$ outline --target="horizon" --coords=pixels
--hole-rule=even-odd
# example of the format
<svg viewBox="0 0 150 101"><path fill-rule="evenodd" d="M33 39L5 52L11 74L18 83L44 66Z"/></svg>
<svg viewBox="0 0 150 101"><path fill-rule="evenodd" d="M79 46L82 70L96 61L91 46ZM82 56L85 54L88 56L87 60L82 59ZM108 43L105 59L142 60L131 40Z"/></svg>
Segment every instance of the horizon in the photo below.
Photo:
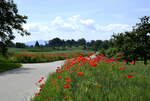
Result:
<svg viewBox="0 0 150 101"><path fill-rule="evenodd" d="M113 34L113 33L117 33L126 31L130 31L134 25L140 21L138 18L150 14L149 0L131 0L133 1L128 0L124 1L120 0L107 0L103 1L95 0L90 1L86 0L78 0L74 1L66 0L54 0L56 1L50 0L41 1L33 0L14 0L18 7L19 12L20 14L28 16L27 24L24 25L24 28L30 32L31 34L30 36L26 36L22 37L16 33L16 37L14 41L15 42L25 42L37 40L50 40L56 37L60 38L61 39L72 39L77 40L81 38L85 38L87 40L109 40Z"/></svg>

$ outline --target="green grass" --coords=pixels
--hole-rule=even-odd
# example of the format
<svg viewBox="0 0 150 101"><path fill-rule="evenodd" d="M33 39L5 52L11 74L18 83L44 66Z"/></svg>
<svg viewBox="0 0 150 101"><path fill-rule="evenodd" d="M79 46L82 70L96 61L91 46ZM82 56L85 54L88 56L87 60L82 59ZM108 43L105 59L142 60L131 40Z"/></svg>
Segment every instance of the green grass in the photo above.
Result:
<svg viewBox="0 0 150 101"><path fill-rule="evenodd" d="M11 53L20 53L24 52L33 53L60 53L64 52L62 53L67 52L73 52L71 51L76 52L82 52L86 50L81 50L84 48L82 47L70 47L72 48L68 47L67 47L64 49L58 48L60 49L56 48L55 50L51 48L47 47L42 47L44 48L9 48L8 52L9 51Z"/></svg>
<svg viewBox="0 0 150 101"><path fill-rule="evenodd" d="M21 64L11 63L0 63L0 73L3 72L14 69L22 67L21 66Z"/></svg>
<svg viewBox="0 0 150 101"><path fill-rule="evenodd" d="M72 62L68 64L73 64L73 66L69 69L65 69L63 68L59 70L65 70L61 73L55 73L51 75L50 75L45 84L42 88L41 91L38 96L36 96L31 100L34 101L149 101L150 99L150 65L144 66L143 64L129 65L121 65L121 62L120 64L112 65L112 62L108 63L104 62L99 62L96 67L94 67L86 63L85 63L81 66L77 66L78 62L74 63ZM63 85L68 82L66 82L65 79L67 77L71 78L70 87L68 88L63 88ZM77 75L77 72L83 72L85 76L81 76ZM76 67L80 67L77 71L73 71L71 70L75 70ZM62 78L60 79L56 78L59 74ZM128 77L129 74L133 75L133 77L129 78ZM119 69L119 67L125 67L125 69ZM54 80L55 80L57 81L55 83Z"/></svg>
<svg viewBox="0 0 150 101"><path fill-rule="evenodd" d="M3 72L13 69L18 68L19 68L23 65L16 63L12 63L12 61L10 59L0 56L0 73Z"/></svg>
<svg viewBox="0 0 150 101"><path fill-rule="evenodd" d="M77 47L72 47L71 49L75 49L76 50L71 50L68 48L67 50L51 50L51 48L46 48L46 47L44 48L9 48L9 54L10 60L11 60L16 63L35 63L50 62L59 60L63 60L69 57L69 58L71 57L75 57L81 54L85 55L89 55L87 54L93 52L91 51L87 51L81 50L77 48L77 49L74 48L76 48Z"/></svg>

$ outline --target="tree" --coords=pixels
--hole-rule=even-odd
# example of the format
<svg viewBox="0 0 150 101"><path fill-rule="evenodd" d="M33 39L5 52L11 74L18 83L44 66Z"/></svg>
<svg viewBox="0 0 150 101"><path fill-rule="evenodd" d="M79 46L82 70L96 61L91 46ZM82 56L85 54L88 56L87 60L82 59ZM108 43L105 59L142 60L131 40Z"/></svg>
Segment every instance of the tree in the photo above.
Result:
<svg viewBox="0 0 150 101"><path fill-rule="evenodd" d="M86 40L83 38L82 38L77 41L78 45L79 46L83 46L83 49L86 49Z"/></svg>
<svg viewBox="0 0 150 101"><path fill-rule="evenodd" d="M100 40L96 40L94 44L93 45L94 50L97 51L97 50L102 49L102 43L104 43Z"/></svg>
<svg viewBox="0 0 150 101"><path fill-rule="evenodd" d="M10 47L15 47L15 42L14 44L11 40L10 43L9 42L7 46Z"/></svg>
<svg viewBox="0 0 150 101"><path fill-rule="evenodd" d="M40 47L38 40L37 42L36 40L35 47Z"/></svg>
<svg viewBox="0 0 150 101"><path fill-rule="evenodd" d="M141 18L140 17L141 22L137 24L135 25L137 26L134 26L132 31L130 32L120 33L117 35L113 35L115 41L114 41L116 45L121 52L123 52L124 56L127 60L134 60L134 61L139 57L144 58L144 64L147 65L147 59L149 58L150 52L150 20L149 22L150 17L146 16L145 16Z"/></svg>
<svg viewBox="0 0 150 101"><path fill-rule="evenodd" d="M19 14L18 15L18 10L16 4L12 1L14 0L0 0L0 53L1 51L2 55L6 55L7 51L7 47L8 43L14 39L15 38L14 31L14 30L19 33L23 36L26 35L27 35L31 34L27 32L22 26L22 25L26 23L27 16L23 16Z"/></svg>
<svg viewBox="0 0 150 101"><path fill-rule="evenodd" d="M49 40L48 45L49 46L53 48L54 49L56 48L54 47L59 47L63 45L63 44L62 40L58 38L53 38L55 39Z"/></svg>
<svg viewBox="0 0 150 101"><path fill-rule="evenodd" d="M71 49L72 45L72 41L70 40L66 40L66 46L69 46Z"/></svg>
<svg viewBox="0 0 150 101"><path fill-rule="evenodd" d="M136 37L138 40L138 47L140 48L139 53L141 57L144 57L144 64L147 65L147 60L150 53L149 54L150 50L150 16L145 16L141 18L140 19L140 23L137 23L136 26L134 26L133 32L135 33Z"/></svg>
<svg viewBox="0 0 150 101"><path fill-rule="evenodd" d="M86 44L86 40L83 38L82 38L78 40L78 45L83 46Z"/></svg>
<svg viewBox="0 0 150 101"><path fill-rule="evenodd" d="M23 43L17 42L16 44L16 48L25 48L27 46Z"/></svg>
<svg viewBox="0 0 150 101"><path fill-rule="evenodd" d="M109 47L109 41L108 40L104 40L102 43L102 48L104 49L108 49Z"/></svg>
<svg viewBox="0 0 150 101"><path fill-rule="evenodd" d="M114 41L115 48L116 46L118 50L119 51L123 53L123 57L126 61L127 59L127 64L129 60L130 61L134 60L134 62L136 58L138 53L135 51L137 50L136 46L135 42L136 44L136 39L134 33L130 32L127 32L123 33L118 33L117 35L113 35Z"/></svg>

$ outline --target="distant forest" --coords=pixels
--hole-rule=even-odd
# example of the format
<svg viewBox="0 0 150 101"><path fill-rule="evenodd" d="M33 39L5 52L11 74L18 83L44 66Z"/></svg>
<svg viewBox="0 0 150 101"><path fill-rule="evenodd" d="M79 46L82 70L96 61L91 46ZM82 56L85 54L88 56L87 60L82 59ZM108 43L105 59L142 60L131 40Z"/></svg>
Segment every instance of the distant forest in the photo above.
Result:
<svg viewBox="0 0 150 101"><path fill-rule="evenodd" d="M36 41L35 45L29 46L24 43L18 43L20 42L14 43L12 42L8 44L8 47L22 48L33 47L33 48L36 47L36 48L39 47L50 47L54 49L59 49L60 46L61 48L61 49L69 47L69 48L76 47L83 47L83 50L92 50L96 51L102 49L107 49L112 46L111 41L109 40L92 40L88 42L86 39L82 38L77 40L77 41L73 39L69 40L64 40L59 38L55 38L51 40L45 42L45 45L40 45L38 41Z"/></svg>

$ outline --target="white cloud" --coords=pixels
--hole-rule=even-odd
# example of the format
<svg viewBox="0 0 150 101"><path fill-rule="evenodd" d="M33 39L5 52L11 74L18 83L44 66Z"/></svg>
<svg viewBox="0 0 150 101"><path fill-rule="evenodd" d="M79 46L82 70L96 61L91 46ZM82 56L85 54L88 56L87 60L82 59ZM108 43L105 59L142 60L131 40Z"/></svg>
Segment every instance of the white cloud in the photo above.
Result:
<svg viewBox="0 0 150 101"><path fill-rule="evenodd" d="M51 23L51 27L55 30L62 31L66 31L64 32L69 31L67 32L74 31L75 30L74 26L70 23L66 21L63 21L65 20L61 17L59 16L55 18Z"/></svg>
<svg viewBox="0 0 150 101"><path fill-rule="evenodd" d="M81 23L89 25L87 24L91 24L95 22L95 21L91 19L86 19L88 20L80 20Z"/></svg>
<svg viewBox="0 0 150 101"><path fill-rule="evenodd" d="M39 23L33 23L31 24L27 24L23 25L23 27L24 29L29 31L30 32L39 32L43 31L44 32L48 30L49 29L48 26L45 26Z"/></svg>
<svg viewBox="0 0 150 101"><path fill-rule="evenodd" d="M95 23L95 21L91 19L82 19L80 15L75 15L77 16L73 16L65 19L59 16L54 19L51 23L51 27L58 31L61 31L68 32L66 31L70 32L74 32L86 30L92 30L90 31L95 30L96 30L95 27L94 21Z"/></svg>
<svg viewBox="0 0 150 101"><path fill-rule="evenodd" d="M94 20L92 19L85 19L83 18L79 15L74 15L76 16L67 17L69 18L64 18L60 16L55 17L52 21L49 22L49 24L45 24L37 23L28 24L24 25L24 28L30 32L31 32L31 35L27 37L23 38L22 37L18 37L17 36L16 41L19 40L18 41L20 40L24 42L28 41L37 40L48 40L57 37L64 39L78 39L83 37L87 39L88 40L105 39L109 39L113 33L114 32L118 32L127 31L131 29L131 28L129 25L125 24L115 24L101 25Z"/></svg>
<svg viewBox="0 0 150 101"><path fill-rule="evenodd" d="M102 31L109 31L116 32L127 31L131 29L131 26L130 26L126 24L108 24L110 25L100 26L99 25L99 29Z"/></svg>

